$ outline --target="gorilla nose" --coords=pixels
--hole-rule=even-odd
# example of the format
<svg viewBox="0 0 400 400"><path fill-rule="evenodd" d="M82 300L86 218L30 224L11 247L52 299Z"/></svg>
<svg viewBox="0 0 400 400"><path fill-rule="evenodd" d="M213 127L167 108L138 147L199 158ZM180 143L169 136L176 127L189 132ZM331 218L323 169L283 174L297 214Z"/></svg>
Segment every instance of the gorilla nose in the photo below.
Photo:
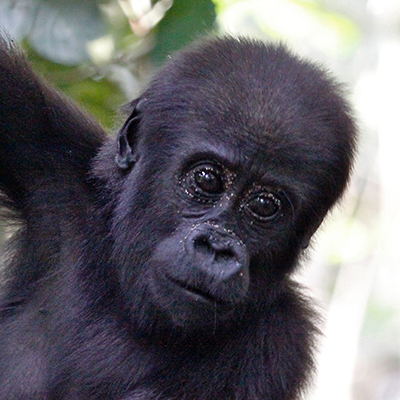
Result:
<svg viewBox="0 0 400 400"><path fill-rule="evenodd" d="M247 273L249 262L246 246L232 233L218 227L207 224L202 224L193 228L185 240L185 248L188 255L196 268L201 269L203 273L219 281L224 281L238 274L242 274Z"/></svg>

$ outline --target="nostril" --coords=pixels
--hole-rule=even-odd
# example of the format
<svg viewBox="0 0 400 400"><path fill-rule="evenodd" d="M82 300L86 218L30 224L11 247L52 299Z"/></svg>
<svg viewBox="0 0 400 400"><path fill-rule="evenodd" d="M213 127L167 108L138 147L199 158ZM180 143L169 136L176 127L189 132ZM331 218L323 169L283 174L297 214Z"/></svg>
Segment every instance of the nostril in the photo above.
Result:
<svg viewBox="0 0 400 400"><path fill-rule="evenodd" d="M228 239L222 239L218 240L212 235L208 235L204 234L197 237L193 238L193 245L194 249L197 253L201 253L211 255L214 257L215 262L220 263L225 263L229 262L234 259L236 259L236 255L233 249L232 241Z"/></svg>
<svg viewBox="0 0 400 400"><path fill-rule="evenodd" d="M194 238L193 240L193 244L195 251L198 251L206 253L213 253L214 251L209 239L206 235L201 235L199 236Z"/></svg>
<svg viewBox="0 0 400 400"><path fill-rule="evenodd" d="M235 253L230 249L222 249L224 250L219 250L215 251L215 261L219 262L217 263L222 263L231 261L231 260L236 258L235 255Z"/></svg>

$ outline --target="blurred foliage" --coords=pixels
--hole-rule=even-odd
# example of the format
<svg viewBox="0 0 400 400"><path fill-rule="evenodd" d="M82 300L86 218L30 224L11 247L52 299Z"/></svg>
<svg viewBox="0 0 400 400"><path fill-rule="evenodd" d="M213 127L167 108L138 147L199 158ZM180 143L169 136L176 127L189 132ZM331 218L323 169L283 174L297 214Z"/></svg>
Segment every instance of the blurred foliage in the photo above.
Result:
<svg viewBox="0 0 400 400"><path fill-rule="evenodd" d="M82 67L68 66L52 62L42 57L35 52L25 43L27 55L35 70L40 72L46 79L54 84L68 96L72 98L90 113L95 116L99 123L110 130L114 125L115 113L119 106L125 102L126 100L117 84L108 79L95 79L96 77L88 68Z"/></svg>
<svg viewBox="0 0 400 400"><path fill-rule="evenodd" d="M351 49L357 37L357 30L352 22L340 15L324 9L319 1L291 0L250 0L246 1L236 0L66 0L0 0L0 26L18 41L22 42L37 71L93 114L108 129L113 128L115 112L121 104L137 96L142 86L167 56L203 34L215 30L217 14L220 29L231 30L224 26L224 15L233 20L229 10L235 10L235 17L246 22L245 32L263 38L284 38L289 41L293 38L304 43L316 43L317 48L322 42L328 50Z"/></svg>
<svg viewBox="0 0 400 400"><path fill-rule="evenodd" d="M0 26L15 39L22 42L36 70L89 111L108 129L113 128L115 112L123 102L138 94L140 84L168 55L184 46L195 38L213 29L216 16L214 3L210 0L187 1L183 0L167 1L131 0L68 0L0 0Z"/></svg>
<svg viewBox="0 0 400 400"><path fill-rule="evenodd" d="M236 30L241 33L245 31L252 36L264 40L273 39L287 42L298 51L304 51L308 55L315 53L323 53L324 57L351 56L359 43L361 32L355 21L348 17L327 7L322 0L215 0L220 24L224 30L235 33Z"/></svg>
<svg viewBox="0 0 400 400"><path fill-rule="evenodd" d="M137 96L143 85L167 56L203 34L217 29L216 19L218 15L218 28L235 33L225 22L232 21L248 34L262 39L277 38L286 40L299 49L304 43L308 43L319 51L345 54L352 50L357 42L358 32L356 25L341 15L325 9L318 0L246 0L84 0L0 0L0 26L18 41L22 42L35 66L36 70L89 111L108 129L113 128L115 112L121 104Z"/></svg>
<svg viewBox="0 0 400 400"><path fill-rule="evenodd" d="M99 6L104 0L69 0L65 1L49 0L1 0L0 5L0 25L16 39L19 40L26 37L30 44L38 53L52 61L68 65L76 65L87 59L86 46L87 42L105 35L107 31L107 25Z"/></svg>

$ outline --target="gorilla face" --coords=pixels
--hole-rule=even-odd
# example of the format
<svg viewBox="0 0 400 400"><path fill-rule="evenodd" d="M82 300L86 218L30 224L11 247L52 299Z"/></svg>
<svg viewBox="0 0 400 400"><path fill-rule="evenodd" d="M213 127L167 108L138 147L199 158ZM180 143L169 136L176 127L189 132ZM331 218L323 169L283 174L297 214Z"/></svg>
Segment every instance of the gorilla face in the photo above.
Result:
<svg viewBox="0 0 400 400"><path fill-rule="evenodd" d="M226 327L245 318L247 310L272 301L281 283L294 267L301 250L305 248L332 202L338 188L329 187L329 173L336 168L339 155L330 151L331 147L340 145L337 133L326 128L309 113L306 106L297 106L297 116L289 123L284 108L293 109L298 99L292 90L278 98L265 90L263 111L253 94L257 88L249 88L246 101L240 93L226 99L219 93L219 107L211 117L207 100L216 96L211 83L204 80L201 95L197 91L185 91L185 104L180 100L178 94L162 93L166 98L176 98L162 107L151 91L133 104L132 115L119 134L135 161L128 170L115 215L114 229L116 254L120 251L124 258L117 257L117 262L122 265L120 281L136 321L153 326L156 322L186 329L208 329L210 325ZM278 117L269 113L272 108L284 110ZM137 293L141 293L147 300L138 302ZM183 78L175 83L182 86Z"/></svg>

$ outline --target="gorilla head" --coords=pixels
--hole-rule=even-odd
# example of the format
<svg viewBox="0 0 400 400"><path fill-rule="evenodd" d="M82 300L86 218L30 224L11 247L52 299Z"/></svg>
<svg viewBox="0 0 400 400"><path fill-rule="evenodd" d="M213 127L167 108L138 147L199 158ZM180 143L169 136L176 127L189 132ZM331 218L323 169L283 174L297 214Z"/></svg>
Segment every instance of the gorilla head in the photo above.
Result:
<svg viewBox="0 0 400 400"><path fill-rule="evenodd" d="M209 330L211 325L225 328L242 321L250 307L255 310L274 299L296 264L299 255L327 212L345 189L352 157L354 142L354 127L337 85L322 71L290 54L283 46L269 46L244 40L226 39L205 41L190 50L176 55L158 74L145 92L131 104L131 115L119 133L117 147L107 146L97 161L96 174L121 189L112 197L115 207L112 220L113 253L122 294L131 311L132 319L142 327L168 326L177 328ZM111 167L111 160L116 157L117 165Z"/></svg>

